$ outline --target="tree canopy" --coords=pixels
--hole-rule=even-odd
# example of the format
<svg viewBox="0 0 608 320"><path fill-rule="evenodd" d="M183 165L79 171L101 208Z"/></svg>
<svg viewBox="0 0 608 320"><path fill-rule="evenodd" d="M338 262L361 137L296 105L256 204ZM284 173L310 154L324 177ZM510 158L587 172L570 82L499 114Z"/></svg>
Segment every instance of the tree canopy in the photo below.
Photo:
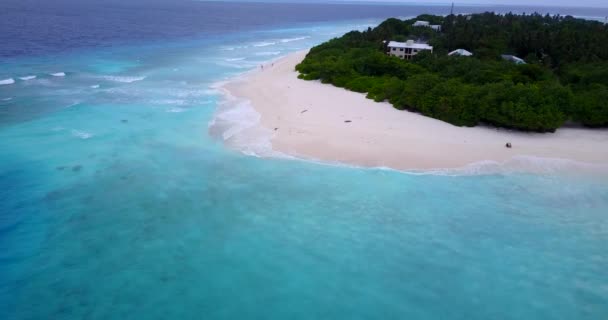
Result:
<svg viewBox="0 0 608 320"><path fill-rule="evenodd" d="M302 79L317 80L358 92L367 93L367 97L376 101L389 101L395 108L410 110L460 126L473 126L483 123L522 130L544 132L553 131L569 121L592 127L608 127L608 27L600 22L578 19L568 16L554 16L483 13L484 14L438 16L424 15L408 20L388 19L375 28L363 32L353 31L312 48L302 63L296 67ZM421 52L410 61L387 55L386 42L407 39L425 41L434 47L433 53ZM441 33L426 27L412 26L417 19L443 26ZM471 57L447 56L448 51L462 48L474 53ZM501 59L501 54L512 54L524 59L527 64L517 64Z"/></svg>

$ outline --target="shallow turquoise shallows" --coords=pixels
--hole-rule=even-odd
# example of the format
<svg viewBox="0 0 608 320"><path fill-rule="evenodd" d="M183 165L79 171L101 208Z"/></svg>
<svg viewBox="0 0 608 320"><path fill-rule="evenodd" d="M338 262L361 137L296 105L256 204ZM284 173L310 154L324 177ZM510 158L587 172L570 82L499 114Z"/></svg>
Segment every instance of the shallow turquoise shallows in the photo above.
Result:
<svg viewBox="0 0 608 320"><path fill-rule="evenodd" d="M604 177L556 172L533 174L502 171L460 175L424 174L324 165L295 160L255 158L227 148L220 137L211 137L208 128L221 97L212 85L283 54L306 48L353 28L365 28L370 21L256 31L217 38L78 52L70 56L18 59L2 72L0 79L15 78L15 84L0 86L0 146L0 319L504 319L605 319L608 315L608 182ZM37 79L18 79L31 73Z"/></svg>

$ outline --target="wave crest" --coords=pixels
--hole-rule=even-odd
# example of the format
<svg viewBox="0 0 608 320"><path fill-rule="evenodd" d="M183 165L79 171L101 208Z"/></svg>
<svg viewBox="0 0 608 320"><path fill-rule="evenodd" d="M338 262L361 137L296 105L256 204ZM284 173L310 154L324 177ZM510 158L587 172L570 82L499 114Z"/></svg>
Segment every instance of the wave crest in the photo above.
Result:
<svg viewBox="0 0 608 320"><path fill-rule="evenodd" d="M166 112L171 113L181 113L186 111L186 109L178 107L174 107L174 108L167 109Z"/></svg>
<svg viewBox="0 0 608 320"><path fill-rule="evenodd" d="M271 41L266 41L264 42L259 42L252 45L255 47L263 47L275 45L278 43Z"/></svg>
<svg viewBox="0 0 608 320"><path fill-rule="evenodd" d="M269 51L265 52L259 52L254 55L258 56L273 56L280 55L281 53L281 51Z"/></svg>
<svg viewBox="0 0 608 320"><path fill-rule="evenodd" d="M90 133L85 131L77 130L73 129L75 130L71 130L71 134L75 137L85 140L90 138L94 135Z"/></svg>
<svg viewBox="0 0 608 320"><path fill-rule="evenodd" d="M310 36L300 36L302 37L298 37L282 39L279 41L282 43L288 43L290 42L303 40L311 38Z"/></svg>
<svg viewBox="0 0 608 320"><path fill-rule="evenodd" d="M144 76L103 76L103 79L110 81L118 82L123 83L130 83L143 80L147 77Z"/></svg>
<svg viewBox="0 0 608 320"><path fill-rule="evenodd" d="M8 85L13 84L15 83L14 79L10 78L7 79L1 80L0 81L0 85Z"/></svg>

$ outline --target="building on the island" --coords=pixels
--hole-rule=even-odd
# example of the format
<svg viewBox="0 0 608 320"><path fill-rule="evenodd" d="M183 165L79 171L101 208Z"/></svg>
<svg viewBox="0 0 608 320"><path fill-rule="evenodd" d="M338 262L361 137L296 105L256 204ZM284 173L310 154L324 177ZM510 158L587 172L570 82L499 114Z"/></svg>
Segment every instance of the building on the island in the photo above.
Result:
<svg viewBox="0 0 608 320"><path fill-rule="evenodd" d="M522 59L513 55L501 55L501 57L505 60L510 61L516 64L526 64L526 62Z"/></svg>
<svg viewBox="0 0 608 320"><path fill-rule="evenodd" d="M464 49L457 49L453 51L449 53L448 52L448 56L471 56L474 54Z"/></svg>
<svg viewBox="0 0 608 320"><path fill-rule="evenodd" d="M412 40L408 40L407 42L402 42L390 41L387 46L388 50L387 54L408 60L417 54L422 51L428 51L433 52L433 47L425 43L417 43Z"/></svg>
<svg viewBox="0 0 608 320"><path fill-rule="evenodd" d="M415 22L414 21L413 27L427 27L431 28L436 31L440 32L441 30L441 25L432 25L427 21L423 21L419 20Z"/></svg>
<svg viewBox="0 0 608 320"><path fill-rule="evenodd" d="M419 21L421 20L414 22L415 23L411 26L418 27L427 27L431 24L427 21Z"/></svg>

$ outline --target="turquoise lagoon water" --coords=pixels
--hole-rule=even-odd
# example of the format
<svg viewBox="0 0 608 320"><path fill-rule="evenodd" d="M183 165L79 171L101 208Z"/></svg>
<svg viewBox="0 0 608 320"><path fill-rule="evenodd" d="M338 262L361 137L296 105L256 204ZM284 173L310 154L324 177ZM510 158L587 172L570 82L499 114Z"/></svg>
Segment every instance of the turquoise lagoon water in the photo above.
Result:
<svg viewBox="0 0 608 320"><path fill-rule="evenodd" d="M213 85L289 52L298 51L354 28L363 28L377 21L368 20L260 30L189 40L79 51L59 55L11 58L0 79L13 78L16 83L0 86L0 319L533 319L603 319L608 317L608 182L604 176L570 173L577 165L530 158L535 166L554 169L534 174L509 169L506 165L476 165L460 171L416 173L326 165L278 158L256 158L226 147L220 137L208 133L221 96ZM37 79L21 80L19 76L36 75Z"/></svg>

